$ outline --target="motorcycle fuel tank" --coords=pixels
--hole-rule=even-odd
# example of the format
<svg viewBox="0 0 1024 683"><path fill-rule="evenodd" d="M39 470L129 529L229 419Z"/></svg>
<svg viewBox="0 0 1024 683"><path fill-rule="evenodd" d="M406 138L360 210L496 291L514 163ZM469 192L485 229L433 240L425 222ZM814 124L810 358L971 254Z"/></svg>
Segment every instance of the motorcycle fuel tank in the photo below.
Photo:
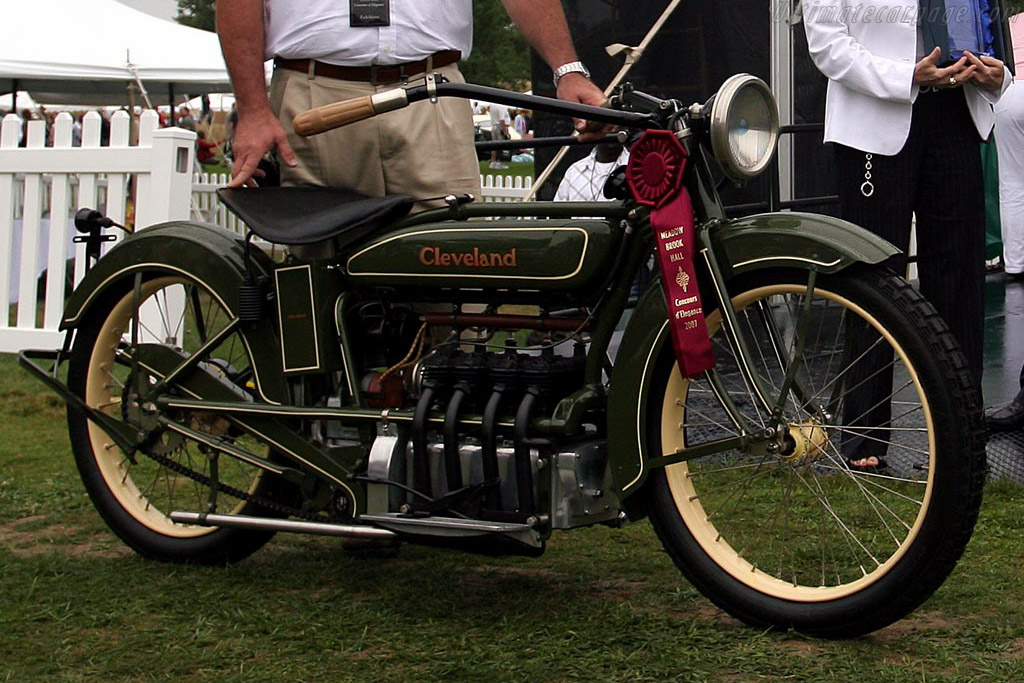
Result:
<svg viewBox="0 0 1024 683"><path fill-rule="evenodd" d="M359 248L348 258L346 266L349 277L360 284L415 287L500 290L594 291L607 276L622 236L618 224L605 220L552 219L548 220L501 220L419 225L384 235Z"/></svg>

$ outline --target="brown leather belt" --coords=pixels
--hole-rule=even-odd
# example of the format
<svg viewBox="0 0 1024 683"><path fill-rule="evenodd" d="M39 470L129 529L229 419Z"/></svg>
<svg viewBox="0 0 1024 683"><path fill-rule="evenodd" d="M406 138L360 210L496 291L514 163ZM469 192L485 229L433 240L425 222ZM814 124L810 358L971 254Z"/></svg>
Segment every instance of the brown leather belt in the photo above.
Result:
<svg viewBox="0 0 1024 683"><path fill-rule="evenodd" d="M415 75L426 72L428 68L439 68L461 61L461 52L457 50L442 50L425 59L393 65L379 65L359 67L334 65L307 59L288 59L276 57L274 61L275 68L280 68L307 73L312 71L313 75L343 80L369 82L374 84L397 82Z"/></svg>

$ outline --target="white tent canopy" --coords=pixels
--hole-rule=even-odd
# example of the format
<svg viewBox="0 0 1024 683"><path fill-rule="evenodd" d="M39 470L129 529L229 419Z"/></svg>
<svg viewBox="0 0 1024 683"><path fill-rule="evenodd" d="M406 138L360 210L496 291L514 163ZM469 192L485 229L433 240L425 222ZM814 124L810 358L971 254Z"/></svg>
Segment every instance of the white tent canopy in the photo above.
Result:
<svg viewBox="0 0 1024 683"><path fill-rule="evenodd" d="M180 102L180 95L194 96L214 92L230 92L231 86L216 35L153 17L111 0L46 0L42 2L5 2L3 12L5 31L0 44L0 93L27 89L39 103L64 103L125 104L128 100L127 87L141 82L155 104L167 103L171 93Z"/></svg>

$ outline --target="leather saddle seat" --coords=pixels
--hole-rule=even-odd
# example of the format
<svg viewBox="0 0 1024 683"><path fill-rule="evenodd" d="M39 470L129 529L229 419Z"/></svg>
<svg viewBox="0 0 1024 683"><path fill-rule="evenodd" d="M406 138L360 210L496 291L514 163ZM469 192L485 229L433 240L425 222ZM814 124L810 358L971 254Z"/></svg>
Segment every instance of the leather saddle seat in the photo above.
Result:
<svg viewBox="0 0 1024 683"><path fill-rule="evenodd" d="M325 187L302 186L298 187L226 188L218 189L219 199L247 225L252 232L268 242L287 245L303 245L334 239L339 249L358 241L408 214L415 200L407 195L391 195L383 197L369 197L353 191Z"/></svg>

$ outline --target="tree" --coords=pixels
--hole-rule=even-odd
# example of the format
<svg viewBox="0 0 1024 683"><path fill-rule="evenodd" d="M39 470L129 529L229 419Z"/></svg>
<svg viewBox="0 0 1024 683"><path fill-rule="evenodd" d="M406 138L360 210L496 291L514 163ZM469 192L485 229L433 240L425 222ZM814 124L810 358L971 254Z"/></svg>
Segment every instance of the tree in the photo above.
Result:
<svg viewBox="0 0 1024 683"><path fill-rule="evenodd" d="M215 0L177 0L178 13L176 19L181 24L195 28L211 31L215 31Z"/></svg>
<svg viewBox="0 0 1024 683"><path fill-rule="evenodd" d="M478 84L519 89L530 82L530 48L524 37L510 20L500 0L474 0L474 45L472 55L461 67L467 81Z"/></svg>

